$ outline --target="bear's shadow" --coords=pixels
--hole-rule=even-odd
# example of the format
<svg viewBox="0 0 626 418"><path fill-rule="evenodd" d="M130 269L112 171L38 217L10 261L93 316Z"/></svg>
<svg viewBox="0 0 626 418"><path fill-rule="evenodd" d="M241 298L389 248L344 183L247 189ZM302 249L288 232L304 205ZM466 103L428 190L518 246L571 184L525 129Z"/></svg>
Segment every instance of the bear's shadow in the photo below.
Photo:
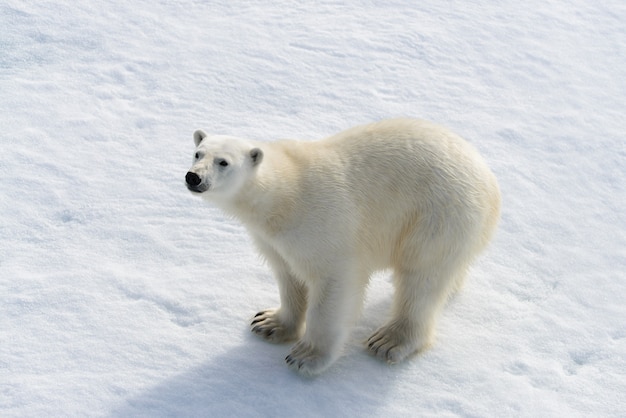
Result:
<svg viewBox="0 0 626 418"><path fill-rule="evenodd" d="M313 378L302 377L289 370L283 359L288 354L290 345L277 345L266 343L247 331L242 344L211 358L207 362L168 379L139 395L126 400L111 411L112 416L334 416L340 411L362 411L371 413L387 403L387 393L396 385L398 372L406 367L406 363L388 366L367 353L364 347L365 333L380 325L372 316L377 316L376 312L388 309L388 303L368 307L371 313L361 318L344 351L344 355L321 375Z"/></svg>

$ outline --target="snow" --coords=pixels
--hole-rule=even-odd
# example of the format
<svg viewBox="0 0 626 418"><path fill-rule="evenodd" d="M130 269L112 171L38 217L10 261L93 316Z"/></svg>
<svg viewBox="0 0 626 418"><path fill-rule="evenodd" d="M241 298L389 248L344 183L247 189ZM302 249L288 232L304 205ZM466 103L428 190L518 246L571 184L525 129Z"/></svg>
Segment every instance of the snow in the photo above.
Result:
<svg viewBox="0 0 626 418"><path fill-rule="evenodd" d="M269 2L265 1L25 1L5 0L0 4L0 416L624 416L626 409L626 233L626 141L626 3L619 1L438 2L370 1ZM495 241L471 271L464 290L451 300L441 318L435 347L403 364L388 366L367 355L361 342L385 320L392 292L388 273L373 278L365 309L342 358L324 375L308 380L291 373L283 363L289 347L264 343L248 332L248 321L257 310L278 304L277 289L267 268L259 261L243 228L186 191L182 181L192 159L194 129L267 140L285 137L316 139L358 124L395 116L419 116L448 126L476 145L498 176L503 196L503 215Z"/></svg>

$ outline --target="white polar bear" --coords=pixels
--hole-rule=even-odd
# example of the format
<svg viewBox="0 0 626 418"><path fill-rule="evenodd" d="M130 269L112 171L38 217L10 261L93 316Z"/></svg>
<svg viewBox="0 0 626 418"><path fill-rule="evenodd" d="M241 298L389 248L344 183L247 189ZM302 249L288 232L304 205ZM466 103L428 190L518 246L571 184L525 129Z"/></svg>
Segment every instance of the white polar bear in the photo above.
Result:
<svg viewBox="0 0 626 418"><path fill-rule="evenodd" d="M318 374L338 358L360 311L369 277L376 270L393 269L395 292L391 319L368 339L367 346L374 355L390 363L398 362L432 343L436 317L450 294L460 286L469 264L488 243L499 219L500 195L496 179L476 150L460 137L439 126L421 120L395 119L353 128L322 140L310 142L299 141L255 142L224 136L209 136L200 129L193 134L196 148L193 164L186 176L187 187L242 222L247 228L260 252L270 265L278 281L281 304L279 308L260 311L252 320L252 332L271 342L298 341L286 358L289 367L304 374Z"/></svg>

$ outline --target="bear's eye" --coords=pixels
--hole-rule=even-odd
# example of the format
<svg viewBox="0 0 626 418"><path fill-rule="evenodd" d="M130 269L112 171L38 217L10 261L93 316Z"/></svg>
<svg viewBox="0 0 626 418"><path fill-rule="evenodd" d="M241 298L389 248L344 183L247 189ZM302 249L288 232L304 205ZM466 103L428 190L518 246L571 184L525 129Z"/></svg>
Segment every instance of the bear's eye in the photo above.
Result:
<svg viewBox="0 0 626 418"><path fill-rule="evenodd" d="M224 159L218 159L217 158L216 163L222 167L226 167L230 164Z"/></svg>
<svg viewBox="0 0 626 418"><path fill-rule="evenodd" d="M200 155L197 151L195 154L195 159L199 159L200 157Z"/></svg>

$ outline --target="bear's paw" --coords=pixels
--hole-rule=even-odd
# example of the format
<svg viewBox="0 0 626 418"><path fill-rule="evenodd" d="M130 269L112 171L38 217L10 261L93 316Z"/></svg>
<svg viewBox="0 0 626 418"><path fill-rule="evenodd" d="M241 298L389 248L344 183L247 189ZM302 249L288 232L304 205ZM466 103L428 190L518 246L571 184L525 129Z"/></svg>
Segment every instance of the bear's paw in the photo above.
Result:
<svg viewBox="0 0 626 418"><path fill-rule="evenodd" d="M305 341L299 341L292 349L290 353L285 359L287 364L290 369L306 376L313 376L318 374L325 370L333 361L333 356L319 348Z"/></svg>
<svg viewBox="0 0 626 418"><path fill-rule="evenodd" d="M258 336L272 343L282 343L296 340L300 335L296 326L285 323L285 321L281 320L278 309L267 309L256 314L251 323L251 331Z"/></svg>
<svg viewBox="0 0 626 418"><path fill-rule="evenodd" d="M391 323L380 328L366 341L367 347L370 353L380 359L390 364L394 364L400 362L419 351L427 347L429 338L417 338L415 335L415 330L405 325L400 327L398 323Z"/></svg>

